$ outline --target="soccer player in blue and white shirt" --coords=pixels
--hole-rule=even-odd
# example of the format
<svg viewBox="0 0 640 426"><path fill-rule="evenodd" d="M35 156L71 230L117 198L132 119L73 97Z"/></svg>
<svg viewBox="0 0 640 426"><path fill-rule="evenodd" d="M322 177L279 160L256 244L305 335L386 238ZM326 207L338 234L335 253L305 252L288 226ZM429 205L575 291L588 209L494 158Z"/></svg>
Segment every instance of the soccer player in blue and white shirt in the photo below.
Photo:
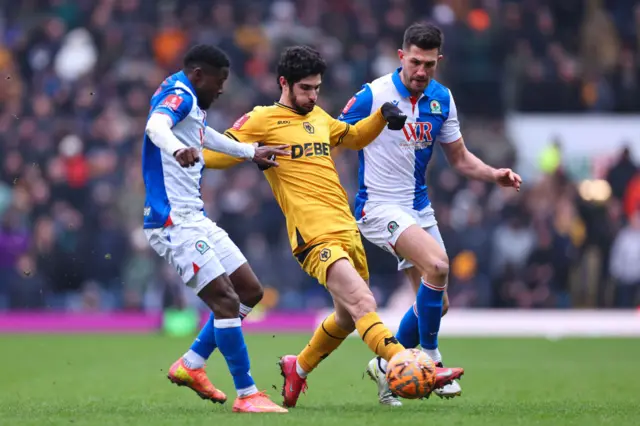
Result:
<svg viewBox="0 0 640 426"><path fill-rule="evenodd" d="M433 152L435 141L440 144L450 164L459 172L469 178L494 182L502 186L520 189L521 177L509 169L495 169L487 165L466 149L460 130L456 106L449 89L433 79L441 53L443 37L439 28L430 24L417 23L410 26L405 32L402 49L398 51L401 68L364 86L346 105L339 119L352 124L366 117L383 103L392 101L409 117L402 132L383 131L375 141L359 152L359 189L356 199L355 213L362 235L372 243L394 254L398 259L398 268L406 273L417 293L416 302L403 317L396 337L407 349L419 345L441 367L442 358L438 348L438 337L448 277L449 262L428 195L425 179L427 165ZM374 358L369 364L368 373L377 381L380 402L389 405L402 405L390 392L384 376L386 361ZM433 392L442 397L453 397L461 394L459 383L454 382Z"/></svg>
<svg viewBox="0 0 640 426"><path fill-rule="evenodd" d="M250 159L260 166L278 166L272 155L287 155L286 146L258 147L251 144L241 144L226 137L206 125L206 111L219 95L229 74L229 61L225 54L214 46L196 45L185 55L183 70L168 77L153 95L143 143L142 169L146 192L144 212L144 226L146 235L153 249L175 267L185 284L192 288L211 309L214 317L213 326L216 342L229 367L238 395L232 409L237 412L287 412L258 390L250 373L250 363L241 328L239 297L229 276L256 278L245 258L226 232L205 216L200 190L200 184L204 163L201 159L203 147L239 158ZM203 368L194 368L184 357L171 367L169 378L176 383L188 386L197 391L201 397L217 402L225 402L226 396L209 382ZM202 383L201 388L193 388L192 382Z"/></svg>

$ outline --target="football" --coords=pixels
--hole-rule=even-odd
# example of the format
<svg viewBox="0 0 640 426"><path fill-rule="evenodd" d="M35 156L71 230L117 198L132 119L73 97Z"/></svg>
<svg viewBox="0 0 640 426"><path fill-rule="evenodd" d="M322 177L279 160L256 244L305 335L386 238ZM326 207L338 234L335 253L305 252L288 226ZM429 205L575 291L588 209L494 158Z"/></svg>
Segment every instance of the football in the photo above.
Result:
<svg viewBox="0 0 640 426"><path fill-rule="evenodd" d="M387 368L386 376L391 392L402 398L411 399L418 399L427 396L433 389L436 379L436 367L433 361L423 352L417 349L407 349L396 354L389 362Z"/></svg>

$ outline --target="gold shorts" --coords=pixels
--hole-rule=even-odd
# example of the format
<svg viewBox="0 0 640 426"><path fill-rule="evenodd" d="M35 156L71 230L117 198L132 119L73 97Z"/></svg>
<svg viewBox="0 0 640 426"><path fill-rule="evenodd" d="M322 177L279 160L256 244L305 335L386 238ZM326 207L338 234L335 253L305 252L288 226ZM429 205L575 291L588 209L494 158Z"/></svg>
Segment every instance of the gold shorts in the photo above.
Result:
<svg viewBox="0 0 640 426"><path fill-rule="evenodd" d="M352 231L343 231L326 235L318 238L308 244L307 248L294 255L306 273L315 278L322 284L326 286L327 271L330 266L339 259L346 258L366 282L369 278L369 274L365 251L362 242L360 233L357 229Z"/></svg>

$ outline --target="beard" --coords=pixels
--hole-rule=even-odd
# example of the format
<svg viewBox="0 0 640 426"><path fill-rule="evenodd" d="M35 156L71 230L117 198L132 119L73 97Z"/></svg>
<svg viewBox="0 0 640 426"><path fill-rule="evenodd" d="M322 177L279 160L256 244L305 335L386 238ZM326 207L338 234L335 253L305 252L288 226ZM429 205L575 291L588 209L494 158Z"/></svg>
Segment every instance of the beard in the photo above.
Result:
<svg viewBox="0 0 640 426"><path fill-rule="evenodd" d="M296 111L301 114L305 114L305 115L311 112L315 106L315 104L304 105L300 105L296 100L296 98L294 94L290 92L289 96L289 100L291 104Z"/></svg>
<svg viewBox="0 0 640 426"><path fill-rule="evenodd" d="M205 111L209 109L211 106L213 102L213 100L204 99L198 95L197 104L200 109Z"/></svg>

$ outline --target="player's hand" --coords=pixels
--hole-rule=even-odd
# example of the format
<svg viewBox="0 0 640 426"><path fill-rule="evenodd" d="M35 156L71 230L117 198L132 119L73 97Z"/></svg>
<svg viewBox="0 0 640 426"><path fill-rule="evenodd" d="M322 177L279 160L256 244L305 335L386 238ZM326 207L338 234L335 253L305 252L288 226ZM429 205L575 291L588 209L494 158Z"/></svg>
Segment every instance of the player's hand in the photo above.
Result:
<svg viewBox="0 0 640 426"><path fill-rule="evenodd" d="M178 162L182 167L191 167L197 163L200 159L200 152L195 148L192 147L188 148L183 148L178 150L174 152L174 156Z"/></svg>
<svg viewBox="0 0 640 426"><path fill-rule="evenodd" d="M521 177L510 169L508 168L503 168L501 169L497 169L494 173L494 179L496 183L500 186L505 187L513 187L519 192L522 181Z"/></svg>
<svg viewBox="0 0 640 426"><path fill-rule="evenodd" d="M388 123L388 128L391 130L400 130L404 127L407 117L398 107L390 102L386 102L381 106L381 111L383 116Z"/></svg>
<svg viewBox="0 0 640 426"><path fill-rule="evenodd" d="M291 147L289 145L269 146L264 146L259 143L254 143L255 150L255 154L252 161L258 165L259 169L264 171L271 167L278 167L279 163L275 160L277 156L290 156L291 152L287 149Z"/></svg>

